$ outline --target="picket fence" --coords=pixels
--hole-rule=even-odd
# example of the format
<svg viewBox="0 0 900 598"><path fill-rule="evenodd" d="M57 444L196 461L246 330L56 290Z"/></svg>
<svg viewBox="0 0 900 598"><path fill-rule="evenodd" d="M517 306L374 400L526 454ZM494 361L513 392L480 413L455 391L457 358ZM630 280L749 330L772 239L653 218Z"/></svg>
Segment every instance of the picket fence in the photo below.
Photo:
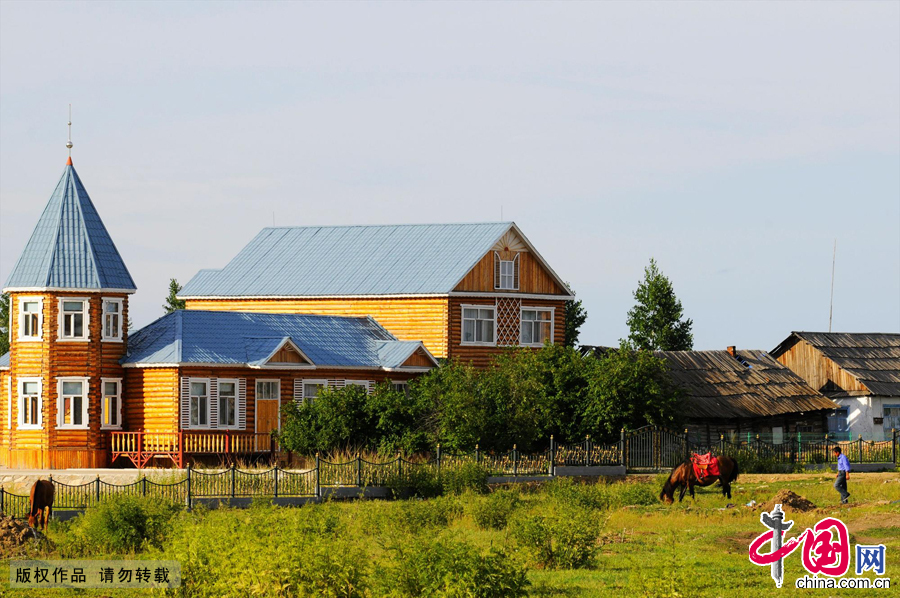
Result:
<svg viewBox="0 0 900 598"><path fill-rule="evenodd" d="M622 431L619 442L595 443L588 437L576 444L557 444L551 436L549 449L536 453L524 454L516 449L500 454L487 453L478 449L469 453L447 453L438 446L433 459L411 460L400 455L390 460L374 462L361 457L343 462L328 461L316 455L314 467L303 471L290 471L277 466L264 471L243 471L235 467L213 472L187 468L183 480L169 483L157 482L144 477L131 484L111 484L98 477L94 481L76 485L67 484L50 478L55 488L54 509L70 510L90 508L112 494L123 494L164 497L191 507L195 498L321 497L323 488L347 487L358 488L412 485L414 478L425 469L438 473L442 467L453 467L465 463L478 463L493 476L518 477L555 476L559 467L623 466L630 472L652 472L668 470L682 462L693 452L735 456L738 460L765 459L778 464L817 464L834 462L833 447L840 446L852 463L897 463L900 450L900 432L894 430L889 441L844 441L796 439L782 444L771 444L757 438L748 442L729 442L722 438L712 445L693 442L688 436L660 427L649 426L630 432ZM0 486L0 512L17 517L26 517L29 509L29 497L9 492Z"/></svg>

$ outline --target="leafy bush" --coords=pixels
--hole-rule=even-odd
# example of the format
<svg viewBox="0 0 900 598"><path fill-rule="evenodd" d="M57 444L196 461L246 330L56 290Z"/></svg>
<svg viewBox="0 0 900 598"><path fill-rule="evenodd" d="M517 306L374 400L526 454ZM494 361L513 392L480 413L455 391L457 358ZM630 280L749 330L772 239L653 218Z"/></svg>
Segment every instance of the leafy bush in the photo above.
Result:
<svg viewBox="0 0 900 598"><path fill-rule="evenodd" d="M578 483L569 479L559 478L547 485L547 492L562 504L592 509L604 510L639 505L652 505L658 503L657 494L654 485L616 482L607 484L602 483L592 484Z"/></svg>
<svg viewBox="0 0 900 598"><path fill-rule="evenodd" d="M510 525L513 538L529 554L536 565L551 569L569 569L590 567L593 563L600 532L600 526L594 513L589 509L556 501L550 501L532 512L519 514L513 518Z"/></svg>
<svg viewBox="0 0 900 598"><path fill-rule="evenodd" d="M68 543L62 551L85 554L108 553L128 553L138 551L150 546L160 546L171 530L173 518L182 510L181 505L161 498L120 494L109 497L100 502L97 506L90 508L71 525Z"/></svg>
<svg viewBox="0 0 900 598"><path fill-rule="evenodd" d="M474 462L464 462L451 466L442 466L439 476L442 489L445 494L458 495L468 491L484 494L488 492L488 484L489 470L482 465Z"/></svg>
<svg viewBox="0 0 900 598"><path fill-rule="evenodd" d="M524 569L514 563L506 553L493 549L485 554L480 553L477 548L455 539L420 535L410 542L398 545L392 559L376 568L375 587L379 590L376 595L388 595L400 598L439 597L499 598L517 598L526 595L529 583Z"/></svg>
<svg viewBox="0 0 900 598"><path fill-rule="evenodd" d="M398 503L399 508L398 517L399 522L408 532L417 533L422 530L446 527L454 520L462 516L462 508L457 499L449 497L440 497L427 500L411 500Z"/></svg>
<svg viewBox="0 0 900 598"><path fill-rule="evenodd" d="M498 490L491 493L482 500L472 499L472 516L477 526L481 529L486 530L490 529L501 530L506 527L510 516L522 502L517 492L509 490Z"/></svg>

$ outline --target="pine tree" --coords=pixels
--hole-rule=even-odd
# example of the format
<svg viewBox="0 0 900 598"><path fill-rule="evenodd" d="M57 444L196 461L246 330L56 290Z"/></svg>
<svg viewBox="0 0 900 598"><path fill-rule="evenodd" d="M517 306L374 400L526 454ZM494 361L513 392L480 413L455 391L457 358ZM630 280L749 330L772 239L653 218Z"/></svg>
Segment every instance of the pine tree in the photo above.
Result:
<svg viewBox="0 0 900 598"><path fill-rule="evenodd" d="M9 350L10 345L9 340L9 336L10 332L9 328L10 318L10 295L5 293L0 296L0 355L6 354Z"/></svg>
<svg viewBox="0 0 900 598"><path fill-rule="evenodd" d="M171 278L169 286L169 293L166 299L166 303L162 306L167 314L180 309L185 309L185 301L177 298L177 294L182 290L182 286L178 284L177 279Z"/></svg>
<svg viewBox="0 0 900 598"><path fill-rule="evenodd" d="M651 258L649 266L645 268L644 280L640 282L634 296L637 303L628 313L627 323L630 330L628 340L636 349L673 351L678 350L691 350L693 345L692 319L683 319L683 310L681 302L677 299L670 281L658 268L655 260Z"/></svg>
<svg viewBox="0 0 900 598"><path fill-rule="evenodd" d="M570 300L565 302L565 329L564 346L569 347L575 347L579 337L579 329L585 322L587 318L587 313L580 300ZM567 283L568 290L572 292L571 286Z"/></svg>

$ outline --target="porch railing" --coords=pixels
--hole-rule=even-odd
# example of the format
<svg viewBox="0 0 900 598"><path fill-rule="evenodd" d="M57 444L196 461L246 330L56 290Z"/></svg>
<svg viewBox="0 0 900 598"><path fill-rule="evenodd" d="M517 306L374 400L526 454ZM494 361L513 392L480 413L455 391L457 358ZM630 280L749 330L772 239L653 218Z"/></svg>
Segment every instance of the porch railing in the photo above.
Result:
<svg viewBox="0 0 900 598"><path fill-rule="evenodd" d="M122 456L128 458L139 468L144 468L153 458L169 458L180 468L184 466L185 455L219 455L227 457L243 455L278 452L278 444L269 433L221 431L209 432L181 431L179 432L111 432L111 452L113 461Z"/></svg>

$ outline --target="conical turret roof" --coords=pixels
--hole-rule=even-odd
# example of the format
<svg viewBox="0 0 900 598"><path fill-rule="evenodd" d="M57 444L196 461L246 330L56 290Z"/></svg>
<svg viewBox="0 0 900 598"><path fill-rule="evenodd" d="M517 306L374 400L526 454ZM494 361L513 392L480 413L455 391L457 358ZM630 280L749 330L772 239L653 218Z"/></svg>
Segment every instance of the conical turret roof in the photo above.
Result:
<svg viewBox="0 0 900 598"><path fill-rule="evenodd" d="M59 289L135 291L136 286L88 194L70 161L67 165L25 248L7 281L4 290L16 290Z"/></svg>

